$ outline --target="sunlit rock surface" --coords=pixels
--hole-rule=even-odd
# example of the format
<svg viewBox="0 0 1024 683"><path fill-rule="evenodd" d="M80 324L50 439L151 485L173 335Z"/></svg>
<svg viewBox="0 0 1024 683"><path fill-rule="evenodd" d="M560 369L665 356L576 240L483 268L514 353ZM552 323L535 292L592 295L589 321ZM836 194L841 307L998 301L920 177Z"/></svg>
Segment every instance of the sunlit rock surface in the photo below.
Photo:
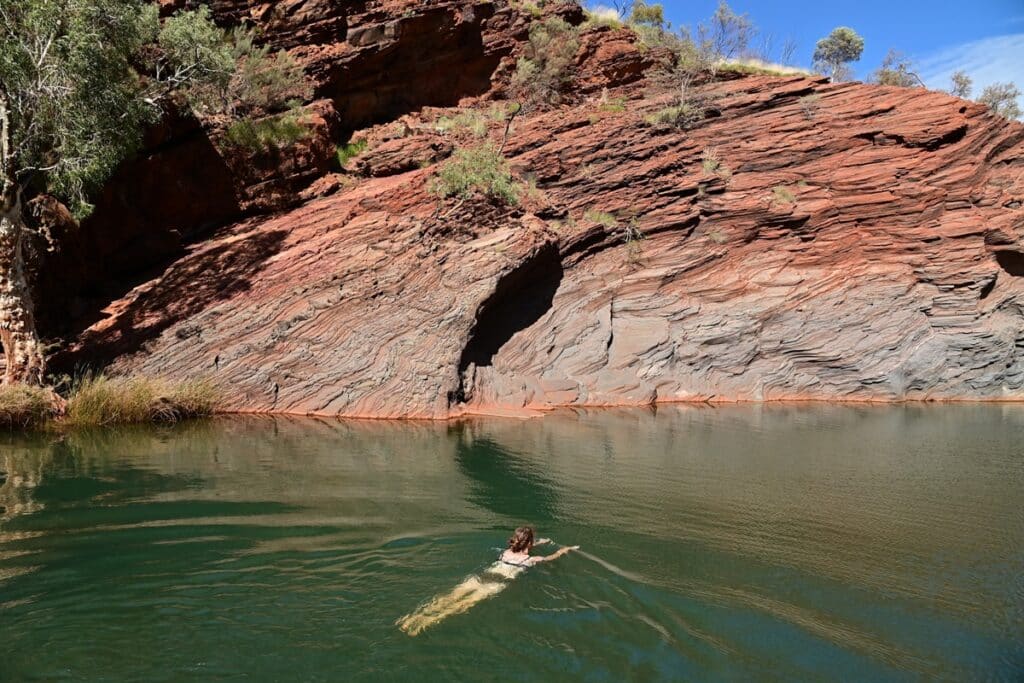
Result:
<svg viewBox="0 0 1024 683"><path fill-rule="evenodd" d="M529 20L489 3L438 3L421 12L372 22L367 8L356 34L351 13L281 24L308 27L309 36L280 29L276 41L303 53L326 101L323 128L360 126L402 115L400 127L359 132L371 143L344 174L325 175L289 195L291 209L227 225L166 259L99 313L70 349L68 359L113 360L113 370L179 377L207 375L225 390L228 409L374 417L444 418L468 412L527 414L556 405L644 404L657 401L823 399L1024 399L1024 126L997 118L981 106L938 93L791 77L737 76L701 86L709 117L688 131L651 126L644 117L672 103L675 93L643 79L649 62L624 31L590 30L583 35L573 98L555 111L523 113L513 121L504 151L515 169L539 188L516 209L474 201L440 200L429 192L433 163L457 145L437 132L432 104L454 104L452 96L501 96ZM395 72L418 84L419 25L450 28L453 51L436 57L438 68L467 59L466 40L478 56L458 78L480 79L431 98L380 87L376 80ZM490 121L489 137L500 145L505 124ZM348 25L345 45L322 37ZM617 224L599 224L594 212L614 214ZM338 78L361 61L370 71ZM486 114L488 103L465 99ZM251 4L224 2L222 11Z"/></svg>
<svg viewBox="0 0 1024 683"><path fill-rule="evenodd" d="M630 98L624 113L597 113L592 101L518 121L505 150L517 170L536 177L546 199L535 211L439 202L428 190L430 168L361 181L282 215L232 225L109 308L107 316L81 337L85 348L115 357L117 370L184 377L207 373L227 390L230 409L355 416L444 418L466 412L522 413L562 404L602 404L681 400L1024 398L1024 246L1024 127L994 118L980 106L933 92L751 76L706 87L721 114L686 132L651 128L642 117L670 100ZM600 225L584 216L589 210L613 213L619 225ZM643 239L627 240L626 225L634 226ZM809 116L804 97L818 95Z"/></svg>

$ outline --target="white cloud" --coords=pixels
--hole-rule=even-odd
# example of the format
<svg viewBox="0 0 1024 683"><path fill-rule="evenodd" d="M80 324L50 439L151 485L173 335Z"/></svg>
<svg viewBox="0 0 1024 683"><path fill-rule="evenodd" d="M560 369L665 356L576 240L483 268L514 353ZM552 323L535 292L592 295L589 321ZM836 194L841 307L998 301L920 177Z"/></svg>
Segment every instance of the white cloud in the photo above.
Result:
<svg viewBox="0 0 1024 683"><path fill-rule="evenodd" d="M950 76L958 70L966 72L973 80L973 95L978 97L984 87L996 82L1014 82L1024 90L1024 33L1019 33L988 38L943 49L917 60L918 72L929 88L947 90L950 86Z"/></svg>

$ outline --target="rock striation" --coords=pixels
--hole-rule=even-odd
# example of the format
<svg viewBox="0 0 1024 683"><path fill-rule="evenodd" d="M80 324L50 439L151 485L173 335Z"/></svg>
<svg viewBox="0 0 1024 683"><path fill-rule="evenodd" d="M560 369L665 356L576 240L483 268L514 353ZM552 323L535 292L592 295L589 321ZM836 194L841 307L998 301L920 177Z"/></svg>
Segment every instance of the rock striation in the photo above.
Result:
<svg viewBox="0 0 1024 683"><path fill-rule="evenodd" d="M586 29L581 44L574 98L555 110L516 116L503 150L516 172L537 185L516 209L483 200L440 200L429 191L435 162L469 140L438 132L437 116L481 109L502 93L529 20L510 8L488 3L419 3L405 24L398 3L357 3L361 13L327 8L313 18L288 19L316 3L278 3L276 41L305 55L317 82L325 139L349 129L371 144L343 171L315 170L288 188L272 216L255 209L215 214L230 223L187 245L94 317L63 356L63 363L108 361L114 371L180 377L208 376L224 390L229 410L367 417L445 418L468 413L529 414L559 406L645 404L661 401L807 400L1024 400L1024 126L997 118L981 106L939 93L806 78L736 75L699 86L709 116L688 131L649 123L649 115L671 104L675 94L646 77L652 64L624 30ZM384 73L420 80L422 35L447 35L432 70L466 59L465 79L450 91L383 88ZM213 4L225 17L253 11L264 4L225 1ZM456 109L433 109L466 95L483 96ZM505 125L491 120L486 134L499 145Z"/></svg>
<svg viewBox="0 0 1024 683"><path fill-rule="evenodd" d="M226 27L247 23L274 48L285 49L303 66L315 94L304 115L310 137L293 147L252 156L228 148L219 133L206 131L190 115L177 113L149 132L144 149L135 161L124 164L97 199L95 211L79 230L67 230L60 252L49 256L37 282L40 324L49 336L67 336L119 292L110 283L135 282L209 233L210 229L245 217L277 211L299 204L307 187L334 169L335 147L363 125L389 121L428 105L445 106L504 87L514 67L515 55L535 18L531 13L506 2L482 0L393 0L329 2L321 0L292 0L270 3L259 0L218 0L208 3L217 22ZM546 13L582 23L584 13L575 2L550 3ZM197 6L196 0L159 0L164 14ZM594 73L592 88L608 81Z"/></svg>
<svg viewBox="0 0 1024 683"><path fill-rule="evenodd" d="M371 179L273 218L242 223L201 244L108 311L82 338L83 347L115 357L118 370L182 376L208 374L230 390L232 409L382 417L446 417L456 413L683 400L1022 398L1024 372L1023 130L942 94L759 76L711 86L722 115L688 132L652 129L642 113L659 102L630 102L626 112L593 117L591 103L523 120L506 149L515 167L535 175L551 206L565 208L560 221L472 210L438 217L438 200L426 191L430 168ZM808 118L799 99L817 94L817 112ZM611 227L589 220L597 211L618 217ZM627 225L643 239L626 240Z"/></svg>

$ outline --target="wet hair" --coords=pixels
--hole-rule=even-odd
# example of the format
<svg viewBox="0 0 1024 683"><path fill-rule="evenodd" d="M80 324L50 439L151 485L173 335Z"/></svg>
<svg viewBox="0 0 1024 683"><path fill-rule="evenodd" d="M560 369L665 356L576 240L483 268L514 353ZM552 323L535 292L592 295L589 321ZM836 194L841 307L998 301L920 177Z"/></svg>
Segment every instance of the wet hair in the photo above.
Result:
<svg viewBox="0 0 1024 683"><path fill-rule="evenodd" d="M527 526L522 526L517 528L508 541L508 546L510 550L517 553L526 551L533 545L534 539L534 528Z"/></svg>

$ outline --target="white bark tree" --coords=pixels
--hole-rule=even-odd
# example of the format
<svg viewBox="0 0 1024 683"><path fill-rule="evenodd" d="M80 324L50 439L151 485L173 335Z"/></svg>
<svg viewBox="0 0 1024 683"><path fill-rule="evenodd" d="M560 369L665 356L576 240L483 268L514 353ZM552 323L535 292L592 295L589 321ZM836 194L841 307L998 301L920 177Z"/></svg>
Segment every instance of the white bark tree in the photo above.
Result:
<svg viewBox="0 0 1024 683"><path fill-rule="evenodd" d="M35 324L30 286L26 276L25 247L30 230L23 210L29 198L40 193L49 193L64 201L78 218L92 210L88 198L137 147L146 124L160 117L164 102L177 92L200 111L216 110L238 114L255 111L270 112L288 97L305 94L302 71L282 53L271 55L268 49L255 46L248 30L223 31L213 24L207 7L177 14L160 24L157 5L145 0L0 0L0 337L5 359L4 383L43 381L45 358ZM243 101L242 113L234 106Z"/></svg>

